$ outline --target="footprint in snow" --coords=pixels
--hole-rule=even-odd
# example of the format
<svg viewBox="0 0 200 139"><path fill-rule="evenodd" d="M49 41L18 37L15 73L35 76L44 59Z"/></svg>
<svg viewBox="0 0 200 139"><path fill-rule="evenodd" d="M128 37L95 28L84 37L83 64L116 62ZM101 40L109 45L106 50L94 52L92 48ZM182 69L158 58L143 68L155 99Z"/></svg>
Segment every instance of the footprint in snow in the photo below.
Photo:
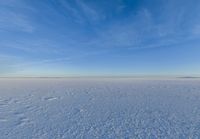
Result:
<svg viewBox="0 0 200 139"><path fill-rule="evenodd" d="M0 118L0 123L3 122L7 122L8 120L4 118Z"/></svg>
<svg viewBox="0 0 200 139"><path fill-rule="evenodd" d="M46 101L50 101L60 99L57 97L45 97L44 100Z"/></svg>
<svg viewBox="0 0 200 139"><path fill-rule="evenodd" d="M0 107L4 107L9 105L8 104L2 103L0 103Z"/></svg>
<svg viewBox="0 0 200 139"><path fill-rule="evenodd" d="M14 112L13 114L17 117L24 117L25 114L22 112Z"/></svg>
<svg viewBox="0 0 200 139"><path fill-rule="evenodd" d="M14 114L17 119L16 126L23 126L30 123L32 122L28 119L30 118L27 118L25 114L22 112L15 112Z"/></svg>
<svg viewBox="0 0 200 139"><path fill-rule="evenodd" d="M16 126L23 126L31 122L30 121L27 117L20 117L17 123L16 122Z"/></svg>
<svg viewBox="0 0 200 139"><path fill-rule="evenodd" d="M74 108L72 111L73 115L76 115L84 112L84 109L80 108Z"/></svg>

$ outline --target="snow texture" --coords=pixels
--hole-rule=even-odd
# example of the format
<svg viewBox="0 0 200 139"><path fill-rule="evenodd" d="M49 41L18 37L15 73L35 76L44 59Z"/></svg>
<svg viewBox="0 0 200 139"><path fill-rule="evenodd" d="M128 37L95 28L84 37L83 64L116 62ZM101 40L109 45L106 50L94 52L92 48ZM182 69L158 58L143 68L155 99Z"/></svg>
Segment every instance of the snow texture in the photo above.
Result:
<svg viewBox="0 0 200 139"><path fill-rule="evenodd" d="M54 78L38 79L34 78L30 79L8 79L2 78L0 81L0 138L3 139L97 139L158 139L196 139L200 138L200 79L142 79L120 78L80 78L58 79Z"/></svg>

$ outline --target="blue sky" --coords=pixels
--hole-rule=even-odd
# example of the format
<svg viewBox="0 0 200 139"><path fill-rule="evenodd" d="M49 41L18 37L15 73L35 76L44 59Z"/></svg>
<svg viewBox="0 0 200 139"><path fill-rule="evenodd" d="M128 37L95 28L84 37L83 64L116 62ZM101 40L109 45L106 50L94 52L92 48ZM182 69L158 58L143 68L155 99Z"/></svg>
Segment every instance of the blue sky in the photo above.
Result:
<svg viewBox="0 0 200 139"><path fill-rule="evenodd" d="M0 5L0 76L60 76L83 75L200 75L200 0L1 0Z"/></svg>

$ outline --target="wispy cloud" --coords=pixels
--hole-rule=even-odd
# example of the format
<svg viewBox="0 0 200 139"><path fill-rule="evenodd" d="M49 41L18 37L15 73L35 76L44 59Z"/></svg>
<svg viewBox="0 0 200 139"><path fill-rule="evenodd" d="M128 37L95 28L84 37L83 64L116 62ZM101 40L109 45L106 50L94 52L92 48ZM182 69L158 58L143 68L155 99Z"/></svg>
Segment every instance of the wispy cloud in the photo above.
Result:
<svg viewBox="0 0 200 139"><path fill-rule="evenodd" d="M33 32L35 29L31 22L29 18L25 13L21 11L20 7L18 7L18 5L21 1L18 0L17 4L16 5L16 1L8 0L7 2L3 0L0 5L0 30L9 31L18 31L29 32Z"/></svg>
<svg viewBox="0 0 200 139"><path fill-rule="evenodd" d="M121 21L117 21L111 24L105 26L99 29L94 27L95 29L96 36L85 42L80 45L86 46L90 46L90 47L94 46L107 49L111 48L115 48L142 49L148 48L165 47L182 44L182 42L190 41L192 39L198 39L199 29L199 25L192 20L190 24L186 24L187 18L190 19L190 15L188 15L186 11L190 11L193 9L190 7L180 7L176 5L163 5L164 12L157 17L152 11L147 8L142 8L135 14L131 15L125 19ZM173 18L173 15L176 11L177 15ZM179 8L174 8L176 6Z"/></svg>
<svg viewBox="0 0 200 139"><path fill-rule="evenodd" d="M37 53L39 52L45 54L53 54L60 53L64 51L63 48L59 47L59 44L55 43L54 41L42 39L33 40L29 39L22 39L20 40L3 40L0 42L1 48L0 46L0 50L2 49L17 50L31 54Z"/></svg>
<svg viewBox="0 0 200 139"><path fill-rule="evenodd" d="M91 4L91 3L81 0L70 1L64 0L58 0L57 2L59 6L57 10L61 11L63 15L67 16L67 18L71 18L76 22L82 24L87 24L89 22L90 24L94 24L92 23L97 22L105 18L105 15L96 10Z"/></svg>
<svg viewBox="0 0 200 139"><path fill-rule="evenodd" d="M81 0L76 0L77 5L80 7L81 12L83 12L83 17L84 15L86 19L90 21L90 23L101 20L105 18L105 15L101 13L100 13L93 8L92 6Z"/></svg>
<svg viewBox="0 0 200 139"><path fill-rule="evenodd" d="M10 55L4 54L0 54L0 75L8 74L12 73L16 71L16 69L12 67L12 66L16 64L16 62L19 62L20 60L21 59L17 56Z"/></svg>
<svg viewBox="0 0 200 139"><path fill-rule="evenodd" d="M14 68L19 68L17 69L23 70L23 67L36 67L45 66L47 64L55 64L61 62L70 62L70 58L55 58L53 59L44 59L33 61L26 62L28 61L24 62L23 62L13 65Z"/></svg>

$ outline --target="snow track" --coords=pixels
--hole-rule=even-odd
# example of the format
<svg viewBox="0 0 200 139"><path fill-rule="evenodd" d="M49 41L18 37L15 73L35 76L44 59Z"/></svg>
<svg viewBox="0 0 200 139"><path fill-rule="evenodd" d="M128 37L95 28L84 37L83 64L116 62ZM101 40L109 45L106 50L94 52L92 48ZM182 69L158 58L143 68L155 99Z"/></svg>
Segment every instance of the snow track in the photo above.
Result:
<svg viewBox="0 0 200 139"><path fill-rule="evenodd" d="M157 138L166 139L174 138L187 139L200 138L200 80L196 79L169 79L165 80L157 79L146 79L100 78L82 79L84 78L56 79L8 79L2 78L0 81L0 131L1 139L79 139L93 139L97 138L102 139L130 139L135 138L142 139L146 138L153 139Z"/></svg>

